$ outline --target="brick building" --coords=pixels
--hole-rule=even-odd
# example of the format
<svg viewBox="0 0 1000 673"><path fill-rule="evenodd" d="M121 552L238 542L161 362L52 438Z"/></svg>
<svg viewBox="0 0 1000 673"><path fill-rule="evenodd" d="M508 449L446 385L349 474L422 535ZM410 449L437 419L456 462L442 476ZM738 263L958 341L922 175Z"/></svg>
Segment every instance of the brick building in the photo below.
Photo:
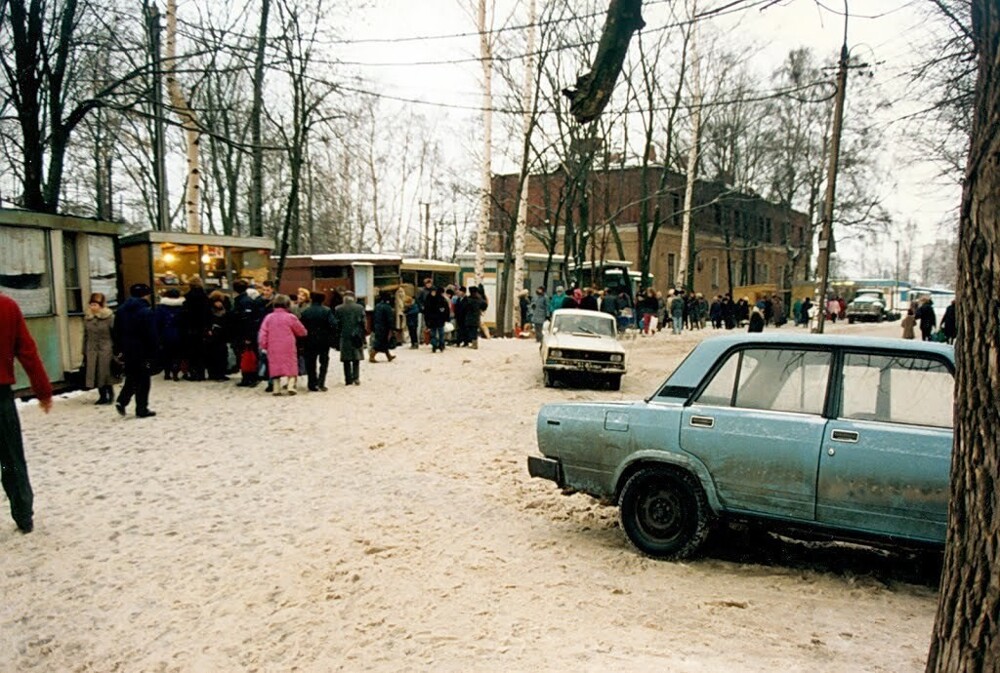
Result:
<svg viewBox="0 0 1000 673"><path fill-rule="evenodd" d="M743 285L770 283L781 289L790 289L792 282L807 279L811 244L807 215L751 194L739 193L718 182L697 181L692 209L694 289L710 296ZM633 167L591 172L575 185L563 172L529 176L528 227L537 234L526 236L526 252L548 252L542 240L553 241L556 255L563 257L567 222L571 232L571 255L582 261L625 259L632 262L634 271L640 268L639 224L645 192L648 205L648 222L653 220L662 168L650 166L645 173L646 190L642 189L643 168ZM658 198L661 224L652 247L650 266L654 287L663 291L674 285L680 255L685 176L668 171L663 191ZM494 176L490 250L502 251L505 231L515 219L517 207L517 174Z"/></svg>

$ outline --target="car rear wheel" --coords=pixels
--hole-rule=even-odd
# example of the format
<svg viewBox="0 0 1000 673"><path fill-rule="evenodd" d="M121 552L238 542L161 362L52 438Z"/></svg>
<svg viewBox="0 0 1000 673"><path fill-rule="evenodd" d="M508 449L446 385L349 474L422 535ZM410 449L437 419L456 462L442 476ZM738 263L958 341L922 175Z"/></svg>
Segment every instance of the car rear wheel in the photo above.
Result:
<svg viewBox="0 0 1000 673"><path fill-rule="evenodd" d="M694 477L687 472L657 468L643 468L630 477L623 488L619 503L622 527L632 544L645 554L655 558L673 560L684 559L696 553L704 543L710 532L710 511L704 491Z"/></svg>

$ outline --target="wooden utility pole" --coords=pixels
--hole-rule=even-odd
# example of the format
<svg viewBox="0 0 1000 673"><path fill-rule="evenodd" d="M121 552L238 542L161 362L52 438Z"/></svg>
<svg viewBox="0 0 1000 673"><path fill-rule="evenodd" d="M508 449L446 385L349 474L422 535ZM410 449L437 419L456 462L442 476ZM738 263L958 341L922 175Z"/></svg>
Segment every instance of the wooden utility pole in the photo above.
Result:
<svg viewBox="0 0 1000 673"><path fill-rule="evenodd" d="M824 204L819 244L819 263L820 289L818 301L819 309L816 333L823 333L825 324L827 289L828 291L830 255L834 250L832 234L832 223L836 190L836 185L844 105L845 101L849 53L847 45L847 18L845 12L845 33L840 55L831 139L826 195Z"/></svg>
<svg viewBox="0 0 1000 673"><path fill-rule="evenodd" d="M476 235L474 272L476 285L482 285L485 271L485 254L492 207L491 191L492 181L492 38L487 32L487 0L479 0L478 6L477 21L480 39L480 55L484 78L483 85L483 147L484 153L481 169L481 207L480 220Z"/></svg>

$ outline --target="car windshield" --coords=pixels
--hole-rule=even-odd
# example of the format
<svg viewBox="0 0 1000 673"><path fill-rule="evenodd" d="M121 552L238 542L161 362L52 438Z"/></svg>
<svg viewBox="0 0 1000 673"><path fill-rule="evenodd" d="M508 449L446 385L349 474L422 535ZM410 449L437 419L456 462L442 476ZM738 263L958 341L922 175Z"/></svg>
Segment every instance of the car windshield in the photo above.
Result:
<svg viewBox="0 0 1000 673"><path fill-rule="evenodd" d="M557 332L563 332L615 337L614 321L598 314L593 315L557 315L554 320L553 330Z"/></svg>
<svg viewBox="0 0 1000 673"><path fill-rule="evenodd" d="M880 301L882 300L882 295L875 293L862 293L855 296L855 301L865 302Z"/></svg>

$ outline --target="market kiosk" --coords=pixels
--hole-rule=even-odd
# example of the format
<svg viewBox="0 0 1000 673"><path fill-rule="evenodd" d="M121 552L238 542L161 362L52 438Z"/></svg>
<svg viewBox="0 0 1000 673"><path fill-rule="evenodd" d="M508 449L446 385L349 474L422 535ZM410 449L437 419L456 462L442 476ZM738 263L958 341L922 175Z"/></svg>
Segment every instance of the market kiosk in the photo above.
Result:
<svg viewBox="0 0 1000 673"><path fill-rule="evenodd" d="M170 288L177 288L183 293L188 290L190 277L201 276L207 293L217 289L230 294L234 281L242 279L254 285L258 285L269 278L271 254L275 246L271 239L262 237L241 237L169 232L147 231L120 238L118 244L120 263L120 285L123 298L132 284L147 283L158 297Z"/></svg>

